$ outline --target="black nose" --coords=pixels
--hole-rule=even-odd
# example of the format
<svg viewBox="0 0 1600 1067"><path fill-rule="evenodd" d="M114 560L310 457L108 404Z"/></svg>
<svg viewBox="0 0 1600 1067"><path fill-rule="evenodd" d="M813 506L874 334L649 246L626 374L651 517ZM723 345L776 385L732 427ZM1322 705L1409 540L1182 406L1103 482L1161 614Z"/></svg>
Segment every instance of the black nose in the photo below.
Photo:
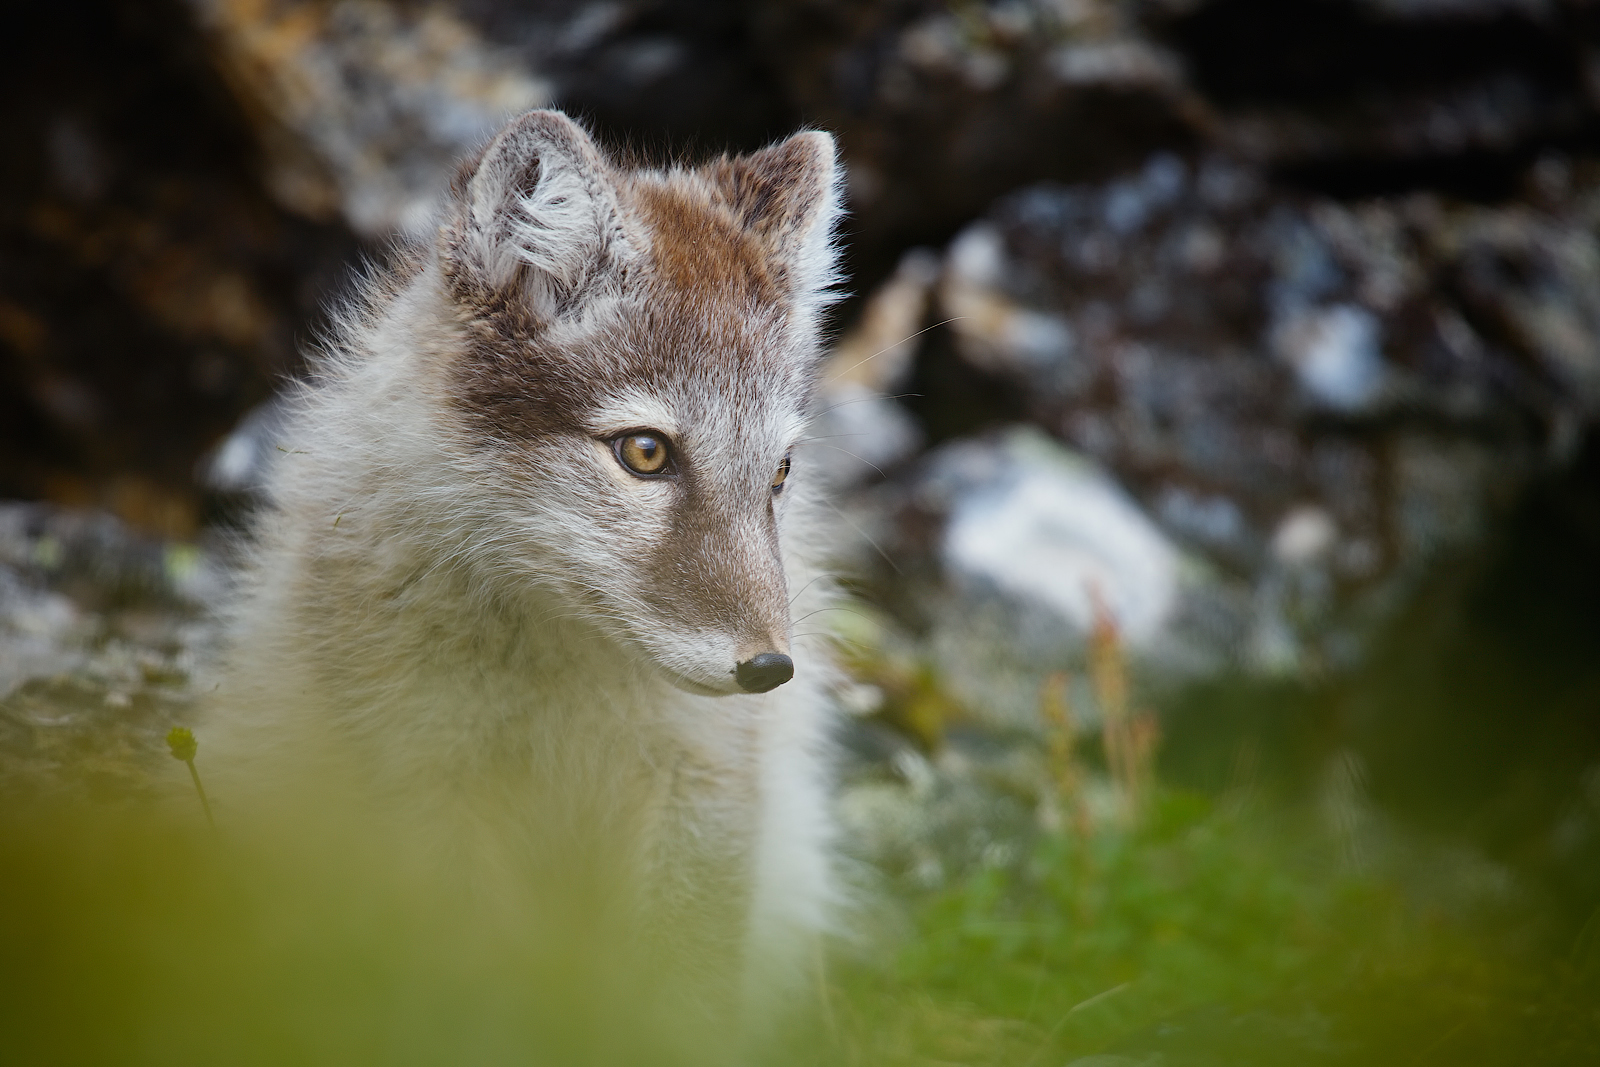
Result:
<svg viewBox="0 0 1600 1067"><path fill-rule="evenodd" d="M789 656L774 652L766 652L758 655L747 661L738 664L734 673L738 684L747 693L763 693L771 690L791 679L794 672L794 664Z"/></svg>

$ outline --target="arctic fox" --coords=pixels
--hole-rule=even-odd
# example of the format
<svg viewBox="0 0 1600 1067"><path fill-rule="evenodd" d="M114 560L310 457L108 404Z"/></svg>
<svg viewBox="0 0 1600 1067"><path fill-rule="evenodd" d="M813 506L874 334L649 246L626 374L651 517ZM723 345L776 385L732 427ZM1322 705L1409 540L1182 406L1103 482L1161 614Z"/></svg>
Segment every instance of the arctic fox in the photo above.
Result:
<svg viewBox="0 0 1600 1067"><path fill-rule="evenodd" d="M829 661L819 642L796 639L793 620L827 602L805 513L815 482L802 446L819 358L819 317L837 277L832 230L840 209L834 143L825 132L802 132L765 150L692 168L630 169L615 163L563 113L537 110L515 119L458 172L431 241L419 242L368 281L292 403L231 631L229 657L211 725L238 787L306 778L333 783L460 860L559 876L594 896L617 943L650 944L660 960L745 990L801 967L836 898L826 797Z"/></svg>

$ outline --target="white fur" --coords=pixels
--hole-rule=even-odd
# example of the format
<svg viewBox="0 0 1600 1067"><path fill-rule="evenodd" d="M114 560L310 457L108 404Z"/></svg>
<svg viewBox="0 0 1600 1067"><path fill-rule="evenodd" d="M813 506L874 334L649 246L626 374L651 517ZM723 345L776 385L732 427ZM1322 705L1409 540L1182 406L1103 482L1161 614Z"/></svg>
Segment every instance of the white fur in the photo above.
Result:
<svg viewBox="0 0 1600 1067"><path fill-rule="evenodd" d="M795 679L766 695L694 696L672 678L725 692L748 634L685 626L637 587L632 575L668 530L666 512L680 490L623 473L607 448L593 441L531 445L517 462L484 459L477 430L452 408L452 370L464 352L463 316L448 288L440 245L394 295L348 315L334 347L296 398L231 629L231 660L208 734L230 763L217 787L224 807L243 808L247 784L266 796L311 779L347 792L460 862L517 864L517 850L577 839L605 858L638 908L668 923L678 900L700 900L699 870L739 870L747 898L727 920L749 993L795 980L836 907L826 753L831 666L819 639L794 641ZM546 311L560 293L573 313L548 320L548 336L568 345L630 311L617 263L638 262L642 246L608 166L567 122L542 119L513 128L492 144L465 194L468 250L487 285L514 286L534 267L528 301ZM816 525L808 520L811 479L804 449L773 511L764 504L774 469L802 433L804 390L785 400L785 378L741 384L737 366L714 378L616 390L591 417L593 433L647 426L673 434L701 463L712 489L700 507L724 532L719 554L732 598L766 580L787 588L794 618L825 608L832 594L814 567ZM811 359L817 311L834 276L830 231L838 205L829 146L826 202L797 228L794 359ZM530 140L542 166L531 195L503 144L512 136ZM763 578L771 556L761 523L777 521L783 569Z"/></svg>
<svg viewBox="0 0 1600 1067"><path fill-rule="evenodd" d="M640 428L650 428L662 431L674 438L681 436L681 429L677 422L677 415L671 405L641 389L630 389L615 396L594 412L589 422L589 428L598 435L602 436Z"/></svg>

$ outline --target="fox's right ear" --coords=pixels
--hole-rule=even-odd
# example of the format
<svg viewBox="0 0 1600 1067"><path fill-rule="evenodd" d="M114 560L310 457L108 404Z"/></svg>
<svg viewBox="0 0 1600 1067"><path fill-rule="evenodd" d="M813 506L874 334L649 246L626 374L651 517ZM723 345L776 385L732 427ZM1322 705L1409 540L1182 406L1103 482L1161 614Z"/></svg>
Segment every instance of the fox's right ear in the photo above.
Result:
<svg viewBox="0 0 1600 1067"><path fill-rule="evenodd" d="M493 292L519 291L542 319L562 315L615 272L627 254L611 168L584 130L560 112L543 110L525 113L505 127L473 162L466 163L454 186L457 202L456 218L445 230L445 252L452 270L477 289Z"/></svg>

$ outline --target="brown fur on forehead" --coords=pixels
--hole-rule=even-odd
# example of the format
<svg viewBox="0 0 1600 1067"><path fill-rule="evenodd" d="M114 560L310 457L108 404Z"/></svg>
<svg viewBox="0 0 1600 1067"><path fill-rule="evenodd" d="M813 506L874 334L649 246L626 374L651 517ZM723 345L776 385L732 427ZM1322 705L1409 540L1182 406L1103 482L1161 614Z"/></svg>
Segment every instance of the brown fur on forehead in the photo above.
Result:
<svg viewBox="0 0 1600 1067"><path fill-rule="evenodd" d="M725 187L700 172L677 172L661 175L642 175L629 184L630 202L648 229L650 261L659 280L673 287L686 290L713 290L766 303L786 304L790 298L783 268L756 233L750 231L728 200Z"/></svg>
<svg viewBox="0 0 1600 1067"><path fill-rule="evenodd" d="M578 336L557 340L551 327L513 299L482 304L467 324L467 344L455 368L454 403L493 444L585 431L588 415L609 397L631 388L644 388L667 397L692 396L718 404L802 406L809 389L813 360L796 359L793 346L807 342L791 334L784 310L752 298L730 301L703 289L684 289L655 278L636 297L619 303L607 319Z"/></svg>
<svg viewBox="0 0 1600 1067"><path fill-rule="evenodd" d="M795 346L806 342L790 329L785 309L751 299L733 302L703 289L655 289L613 332L624 382L635 381L669 391L675 384L698 383L729 392L741 389L778 390L785 401L803 393L809 385L810 360L796 357Z"/></svg>

